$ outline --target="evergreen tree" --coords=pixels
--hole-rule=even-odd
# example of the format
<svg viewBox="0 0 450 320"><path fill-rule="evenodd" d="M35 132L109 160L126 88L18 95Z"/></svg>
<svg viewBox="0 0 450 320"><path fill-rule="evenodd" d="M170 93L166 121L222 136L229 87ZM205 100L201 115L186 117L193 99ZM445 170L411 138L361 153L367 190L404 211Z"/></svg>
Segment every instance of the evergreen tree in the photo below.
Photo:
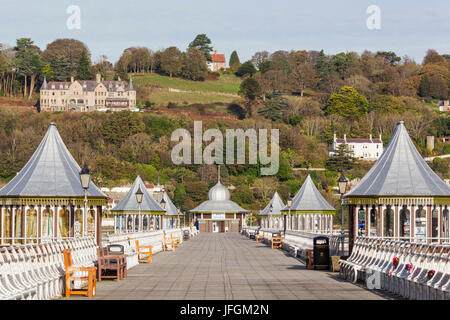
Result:
<svg viewBox="0 0 450 320"><path fill-rule="evenodd" d="M368 101L364 96L360 94L352 87L345 86L340 89L339 93L334 94L328 99L326 107L326 114L338 114L345 118L350 119L357 118L364 114L368 112Z"/></svg>
<svg viewBox="0 0 450 320"><path fill-rule="evenodd" d="M419 87L419 95L422 97L431 97L431 82L430 78L428 74L424 74L422 78Z"/></svg>
<svg viewBox="0 0 450 320"><path fill-rule="evenodd" d="M242 77L246 75L250 75L250 76L256 73L257 70L256 69L251 61L247 61L242 64L235 73L237 76Z"/></svg>
<svg viewBox="0 0 450 320"><path fill-rule="evenodd" d="M350 149L348 144L340 143L337 148L334 155L327 159L325 163L325 167L327 170L334 171L343 170L345 171L350 170L353 168L355 161L353 157L353 150Z"/></svg>
<svg viewBox="0 0 450 320"><path fill-rule="evenodd" d="M196 36L196 38L189 44L189 48L196 48L202 51L204 54L207 61L212 61L212 59L210 55L210 52L214 49L211 45L211 41L207 36L206 34L200 34Z"/></svg>
<svg viewBox="0 0 450 320"><path fill-rule="evenodd" d="M234 72L238 70L238 69L241 65L238 55L236 51L233 51L230 57L229 62L229 66L231 70L232 71Z"/></svg>
<svg viewBox="0 0 450 320"><path fill-rule="evenodd" d="M90 60L86 50L84 50L81 55L79 65L78 67L77 78L81 80L87 80L91 79Z"/></svg>

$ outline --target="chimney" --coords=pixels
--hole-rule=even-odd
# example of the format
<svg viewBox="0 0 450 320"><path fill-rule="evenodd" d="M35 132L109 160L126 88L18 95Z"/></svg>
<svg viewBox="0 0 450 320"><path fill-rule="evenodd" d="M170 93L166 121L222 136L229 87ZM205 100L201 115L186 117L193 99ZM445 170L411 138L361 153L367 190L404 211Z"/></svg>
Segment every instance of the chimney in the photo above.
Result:
<svg viewBox="0 0 450 320"><path fill-rule="evenodd" d="M118 81L121 81L121 79L119 75L118 77Z"/></svg>
<svg viewBox="0 0 450 320"><path fill-rule="evenodd" d="M336 137L336 132L334 132L334 136L333 141L336 142L337 136Z"/></svg>
<svg viewBox="0 0 450 320"><path fill-rule="evenodd" d="M214 53L215 56L217 54L217 50L215 50Z"/></svg>
<svg viewBox="0 0 450 320"><path fill-rule="evenodd" d="M101 76L98 72L96 75L96 82L100 82L101 80Z"/></svg>
<svg viewBox="0 0 450 320"><path fill-rule="evenodd" d="M71 83L75 82L74 81L74 77L72 75L71 77Z"/></svg>
<svg viewBox="0 0 450 320"><path fill-rule="evenodd" d="M344 139L345 143L347 143L346 136L345 132L344 134Z"/></svg>
<svg viewBox="0 0 450 320"><path fill-rule="evenodd" d="M382 137L380 132L379 136L379 140L382 141Z"/></svg>
<svg viewBox="0 0 450 320"><path fill-rule="evenodd" d="M372 139L372 134L370 134L370 141L373 142Z"/></svg>

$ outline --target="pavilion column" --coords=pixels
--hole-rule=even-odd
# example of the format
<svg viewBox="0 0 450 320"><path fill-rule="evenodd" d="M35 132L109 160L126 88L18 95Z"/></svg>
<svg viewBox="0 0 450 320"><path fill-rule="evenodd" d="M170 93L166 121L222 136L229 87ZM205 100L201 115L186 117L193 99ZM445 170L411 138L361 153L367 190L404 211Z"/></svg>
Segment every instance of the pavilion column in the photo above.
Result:
<svg viewBox="0 0 450 320"><path fill-rule="evenodd" d="M25 239L23 239L21 240L21 244L25 244L26 242L26 227L25 229L26 221L25 207L23 204L21 207L21 227L20 225L21 231L21 237Z"/></svg>
<svg viewBox="0 0 450 320"><path fill-rule="evenodd" d="M348 227L349 233L349 246L348 255L350 255L352 251L353 247L354 240L355 236L355 224L354 219L356 208L356 206L354 205L349 205L349 216L348 214L349 219L348 223L349 229Z"/></svg>
<svg viewBox="0 0 450 320"><path fill-rule="evenodd" d="M398 204L395 205L394 216L394 237L399 237L399 208Z"/></svg>
<svg viewBox="0 0 450 320"><path fill-rule="evenodd" d="M369 205L366 205L365 216L365 235L368 236L369 236L370 222L370 212Z"/></svg>
<svg viewBox="0 0 450 320"><path fill-rule="evenodd" d="M58 228L59 216L58 209L59 211L59 206L55 205L54 207L53 224L53 230L54 230L53 234L53 238L56 239L57 239L59 235Z"/></svg>
<svg viewBox="0 0 450 320"><path fill-rule="evenodd" d="M41 211L42 206L38 204L37 209L37 243L41 243L42 231L42 209Z"/></svg>
<svg viewBox="0 0 450 320"><path fill-rule="evenodd" d="M426 205L427 208L426 213L427 228L426 232L426 236L429 238L433 237L432 236L432 208L430 204ZM429 239L428 238L427 243L431 243L433 239Z"/></svg>
<svg viewBox="0 0 450 320"><path fill-rule="evenodd" d="M415 206L413 205L411 205L410 220L410 236L411 238L415 238Z"/></svg>
<svg viewBox="0 0 450 320"><path fill-rule="evenodd" d="M443 220L443 208L441 204L439 207L439 244L442 244L443 232L444 221ZM0 205L0 209L1 211L1 207Z"/></svg>
<svg viewBox="0 0 450 320"><path fill-rule="evenodd" d="M97 219L96 228L96 240L97 244L101 249L102 245L101 241L102 237L102 226L101 228L102 222L102 206L97 206L96 215Z"/></svg>
<svg viewBox="0 0 450 320"><path fill-rule="evenodd" d="M11 238L11 242L9 243L13 244L14 242L14 233L15 235L14 226L14 210L14 206L11 205L10 208L10 232L9 237Z"/></svg>
<svg viewBox="0 0 450 320"><path fill-rule="evenodd" d="M3 216L3 207L0 203L0 244L4 243L3 242L3 238L2 240L3 234L3 225L4 221Z"/></svg>
<svg viewBox="0 0 450 320"><path fill-rule="evenodd" d="M75 208L73 204L71 204L70 207L70 217L69 215L70 223L70 229L69 233L71 237L74 237L74 232L75 214Z"/></svg>
<svg viewBox="0 0 450 320"><path fill-rule="evenodd" d="M128 225L128 215L124 215L125 217L125 223L124 230L126 234L128 231L128 227L127 229Z"/></svg>
<svg viewBox="0 0 450 320"><path fill-rule="evenodd" d="M382 237L383 235L383 207L382 205L378 205L377 220L377 235L378 237Z"/></svg>

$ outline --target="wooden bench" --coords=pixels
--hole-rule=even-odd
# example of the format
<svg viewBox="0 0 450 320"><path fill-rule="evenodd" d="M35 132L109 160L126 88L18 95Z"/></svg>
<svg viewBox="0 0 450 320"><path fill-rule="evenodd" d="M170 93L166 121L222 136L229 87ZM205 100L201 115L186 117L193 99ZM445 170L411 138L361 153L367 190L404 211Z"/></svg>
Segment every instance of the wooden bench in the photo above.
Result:
<svg viewBox="0 0 450 320"><path fill-rule="evenodd" d="M143 246L139 245L139 240L135 240L136 249L138 256L138 262L148 262L150 265L152 262L152 250L153 246ZM148 256L147 258L140 258L141 255Z"/></svg>
<svg viewBox="0 0 450 320"><path fill-rule="evenodd" d="M72 259L72 249L64 249L63 253L64 257L65 269L65 296L69 297L74 294L81 295L87 295L89 298L96 294L96 267L74 267ZM88 286L87 290L75 290L71 289L72 283L72 282L76 281L88 281ZM87 278L86 276L75 276L75 272L88 272Z"/></svg>
<svg viewBox="0 0 450 320"><path fill-rule="evenodd" d="M257 243L260 242L264 242L264 233L260 234L258 234L255 236L255 240Z"/></svg>
<svg viewBox="0 0 450 320"><path fill-rule="evenodd" d="M272 250L274 248L282 248L282 236L280 235L281 236L272 237L271 240L271 246Z"/></svg>
<svg viewBox="0 0 450 320"><path fill-rule="evenodd" d="M166 239L165 233L164 235L163 233L163 251L170 250L174 251L175 250L175 246L173 240L171 239Z"/></svg>
<svg viewBox="0 0 450 320"><path fill-rule="evenodd" d="M178 236L174 236L172 232L171 235L171 239L174 244L174 246L179 247L180 247L181 241L180 237Z"/></svg>

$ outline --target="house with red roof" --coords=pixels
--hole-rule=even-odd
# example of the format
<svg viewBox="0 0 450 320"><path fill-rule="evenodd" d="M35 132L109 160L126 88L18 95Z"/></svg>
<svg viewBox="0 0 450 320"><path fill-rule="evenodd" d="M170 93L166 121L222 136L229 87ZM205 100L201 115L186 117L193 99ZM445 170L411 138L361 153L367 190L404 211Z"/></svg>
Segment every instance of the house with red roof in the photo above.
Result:
<svg viewBox="0 0 450 320"><path fill-rule="evenodd" d="M217 51L214 51L214 53L210 55L212 60L207 62L208 67L212 72L218 71L222 69L226 69L226 62L225 55L223 54L218 54Z"/></svg>

